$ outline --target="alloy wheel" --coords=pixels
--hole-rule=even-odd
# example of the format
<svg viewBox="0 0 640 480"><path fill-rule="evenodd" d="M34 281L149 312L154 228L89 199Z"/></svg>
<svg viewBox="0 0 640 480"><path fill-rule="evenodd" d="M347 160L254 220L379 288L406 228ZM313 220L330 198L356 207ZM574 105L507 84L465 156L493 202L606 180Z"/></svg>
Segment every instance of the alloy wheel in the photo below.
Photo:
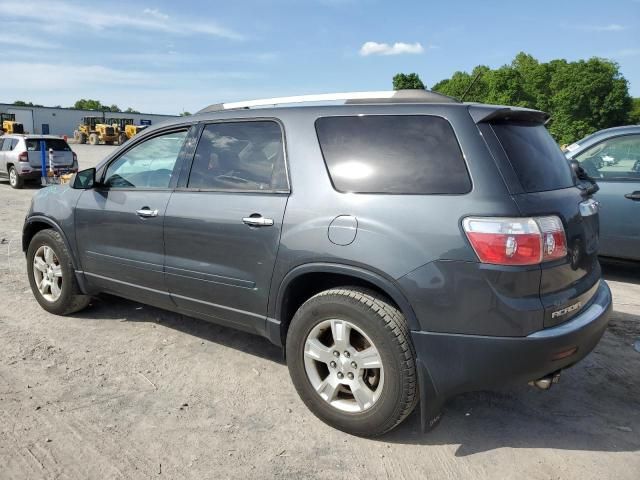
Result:
<svg viewBox="0 0 640 480"><path fill-rule="evenodd" d="M329 319L321 322L314 327L306 338L304 349L304 364L307 378L319 396L336 409L344 412L357 413L370 409L380 397L384 383L384 371L380 354L371 340L359 327L348 321L341 319Z"/></svg>
<svg viewBox="0 0 640 480"><path fill-rule="evenodd" d="M33 263L33 274L36 285L40 293L44 299L50 302L55 302L60 296L62 292L62 285L63 281L62 270L59 260L52 248L46 245L42 245L37 250L34 256Z"/></svg>

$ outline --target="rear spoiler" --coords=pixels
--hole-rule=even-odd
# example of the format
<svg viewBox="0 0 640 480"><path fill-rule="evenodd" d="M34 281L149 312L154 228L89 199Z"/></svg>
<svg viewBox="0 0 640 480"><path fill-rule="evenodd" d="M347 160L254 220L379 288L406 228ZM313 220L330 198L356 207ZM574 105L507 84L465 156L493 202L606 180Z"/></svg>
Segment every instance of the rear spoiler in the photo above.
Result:
<svg viewBox="0 0 640 480"><path fill-rule="evenodd" d="M497 121L523 121L537 123L543 125L547 123L550 117L547 113L537 110L514 107L506 107L486 105L469 105L469 112L475 123L479 123Z"/></svg>

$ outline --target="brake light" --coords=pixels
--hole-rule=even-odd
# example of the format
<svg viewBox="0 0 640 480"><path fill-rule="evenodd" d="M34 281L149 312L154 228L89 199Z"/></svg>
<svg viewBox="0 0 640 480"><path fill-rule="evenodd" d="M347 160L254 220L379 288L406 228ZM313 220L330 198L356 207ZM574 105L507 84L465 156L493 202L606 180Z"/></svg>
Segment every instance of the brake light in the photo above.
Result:
<svg viewBox="0 0 640 480"><path fill-rule="evenodd" d="M567 253L566 239L563 224L558 216L546 216L544 217L516 218L488 217L468 217L463 220L463 228L475 252L482 263L505 265L532 265L565 257Z"/></svg>
<svg viewBox="0 0 640 480"><path fill-rule="evenodd" d="M20 153L18 156L18 161L21 162L28 162L28 152L25 151L25 152Z"/></svg>
<svg viewBox="0 0 640 480"><path fill-rule="evenodd" d="M73 157L73 161L76 162L77 162L77 154L74 152L72 152Z"/></svg>

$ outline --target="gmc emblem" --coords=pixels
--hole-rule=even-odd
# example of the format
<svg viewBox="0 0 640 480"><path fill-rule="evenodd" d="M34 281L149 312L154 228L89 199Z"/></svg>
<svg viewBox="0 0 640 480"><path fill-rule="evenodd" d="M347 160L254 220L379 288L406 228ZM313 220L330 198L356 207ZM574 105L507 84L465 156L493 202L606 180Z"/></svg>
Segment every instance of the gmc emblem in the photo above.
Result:
<svg viewBox="0 0 640 480"><path fill-rule="evenodd" d="M557 311L553 312L552 313L551 317L553 318L557 318L579 309L582 305L581 302L577 302L577 303Z"/></svg>

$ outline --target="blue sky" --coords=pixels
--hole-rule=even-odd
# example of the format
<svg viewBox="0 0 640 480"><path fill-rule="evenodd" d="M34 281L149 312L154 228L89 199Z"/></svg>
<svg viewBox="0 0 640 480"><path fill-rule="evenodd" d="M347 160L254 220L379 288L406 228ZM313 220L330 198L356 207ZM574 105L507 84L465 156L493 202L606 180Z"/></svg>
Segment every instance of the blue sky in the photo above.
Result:
<svg viewBox="0 0 640 480"><path fill-rule="evenodd" d="M275 96L326 92L390 89L392 76L398 72L418 72L428 87L458 70L469 70L480 63L495 67L510 62L517 52L526 51L544 62L554 58L578 59L599 56L616 60L630 83L631 95L640 96L640 0L577 1L571 0L409 2L366 0L137 1L79 2L68 0L0 0L0 47L2 79L0 102L11 102L17 99L50 105L70 106L77 98L95 98L106 103L153 113L178 113L184 109L193 112L211 103ZM98 4L113 7L101 12Z"/></svg>

